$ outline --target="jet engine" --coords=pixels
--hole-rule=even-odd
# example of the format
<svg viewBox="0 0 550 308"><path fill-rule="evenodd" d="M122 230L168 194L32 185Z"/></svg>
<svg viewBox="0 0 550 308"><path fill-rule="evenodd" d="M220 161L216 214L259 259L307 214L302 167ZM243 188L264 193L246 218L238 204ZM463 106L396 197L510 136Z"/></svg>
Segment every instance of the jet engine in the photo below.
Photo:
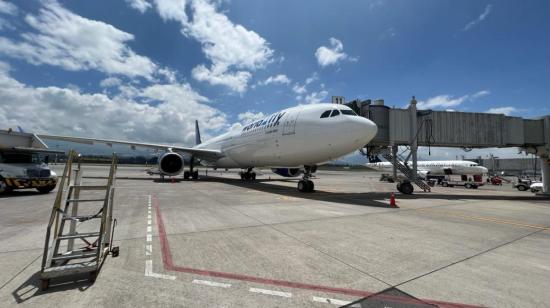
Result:
<svg viewBox="0 0 550 308"><path fill-rule="evenodd" d="M179 154L174 152L167 152L162 155L159 160L159 169L163 174L172 176L181 173L184 167L184 161L183 157Z"/></svg>
<svg viewBox="0 0 550 308"><path fill-rule="evenodd" d="M301 168L273 168L272 171L274 173L284 177L294 177L299 176L302 172L303 171L299 169Z"/></svg>

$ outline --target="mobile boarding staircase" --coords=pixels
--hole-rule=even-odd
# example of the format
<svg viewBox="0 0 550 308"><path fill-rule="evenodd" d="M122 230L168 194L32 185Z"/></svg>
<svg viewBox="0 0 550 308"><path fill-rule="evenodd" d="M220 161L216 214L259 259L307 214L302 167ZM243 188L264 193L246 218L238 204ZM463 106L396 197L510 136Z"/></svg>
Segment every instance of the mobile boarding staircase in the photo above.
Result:
<svg viewBox="0 0 550 308"><path fill-rule="evenodd" d="M118 247L113 247L112 244L116 219L112 219L117 163L117 156L113 154L106 184L100 185L82 185L82 178L83 173L80 155L74 151L70 151L57 192L47 229L40 276L41 280L41 289L45 290L49 287L50 279L88 273L90 282L94 282L105 258L110 252L114 258L118 255Z"/></svg>
<svg viewBox="0 0 550 308"><path fill-rule="evenodd" d="M404 164L398 159L393 160L393 156L389 151L381 155L388 161L396 168L403 173L404 176L411 182L415 184L425 192L430 192L431 190L430 186L422 180L418 174L414 174L414 171Z"/></svg>

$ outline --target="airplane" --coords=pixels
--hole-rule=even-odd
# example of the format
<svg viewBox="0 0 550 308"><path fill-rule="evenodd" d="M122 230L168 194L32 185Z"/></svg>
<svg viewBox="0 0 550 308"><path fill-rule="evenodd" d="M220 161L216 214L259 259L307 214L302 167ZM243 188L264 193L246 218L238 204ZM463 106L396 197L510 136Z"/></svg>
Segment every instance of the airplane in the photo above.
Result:
<svg viewBox="0 0 550 308"><path fill-rule="evenodd" d="M118 144L156 149L165 151L158 159L158 168L164 175L173 176L183 173L184 179L198 179L198 171L194 169L196 163L213 168L239 168L245 170L240 172L241 180L254 180L257 176L252 170L256 167L270 167L274 173L287 177L303 176L296 186L300 192L314 192L314 183L310 180L319 165L348 154L368 144L377 133L376 123L357 115L349 106L325 103L323 104L300 105L277 112L239 128L234 129L202 143L197 120L195 127L196 138L194 147L187 147L127 141L38 134L42 139L59 140L88 144L101 143L109 145ZM189 169L184 171L184 154L190 155Z"/></svg>
<svg viewBox="0 0 550 308"><path fill-rule="evenodd" d="M488 174L488 169L475 163L476 162L461 160L447 160L445 161L418 161L417 164L418 173L423 177L430 176L439 176L451 174ZM393 168L392 164L389 162L378 162L374 163L367 163L366 166L380 171L392 172Z"/></svg>

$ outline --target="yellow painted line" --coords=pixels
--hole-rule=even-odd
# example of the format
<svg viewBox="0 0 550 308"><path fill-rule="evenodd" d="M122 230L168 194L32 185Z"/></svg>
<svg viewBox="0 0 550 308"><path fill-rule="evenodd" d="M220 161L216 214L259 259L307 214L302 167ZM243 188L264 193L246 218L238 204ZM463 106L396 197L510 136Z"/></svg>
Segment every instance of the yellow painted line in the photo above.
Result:
<svg viewBox="0 0 550 308"><path fill-rule="evenodd" d="M522 227L537 229L543 230L550 231L550 227L547 226L530 224L519 222L499 219L495 218L475 216L466 215L453 212L433 210L427 209L418 209L418 211L422 211L429 212L462 218L466 219L482 221L487 221L495 223L512 225Z"/></svg>

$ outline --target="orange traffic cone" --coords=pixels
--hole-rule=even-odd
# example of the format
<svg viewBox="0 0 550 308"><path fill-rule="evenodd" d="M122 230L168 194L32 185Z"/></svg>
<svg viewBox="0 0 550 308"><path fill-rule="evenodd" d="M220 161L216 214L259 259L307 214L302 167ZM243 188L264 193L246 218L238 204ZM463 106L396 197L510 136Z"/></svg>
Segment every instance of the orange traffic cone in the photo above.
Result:
<svg viewBox="0 0 550 308"><path fill-rule="evenodd" d="M397 206L394 193L392 191L390 198L390 207L395 208L397 208Z"/></svg>

